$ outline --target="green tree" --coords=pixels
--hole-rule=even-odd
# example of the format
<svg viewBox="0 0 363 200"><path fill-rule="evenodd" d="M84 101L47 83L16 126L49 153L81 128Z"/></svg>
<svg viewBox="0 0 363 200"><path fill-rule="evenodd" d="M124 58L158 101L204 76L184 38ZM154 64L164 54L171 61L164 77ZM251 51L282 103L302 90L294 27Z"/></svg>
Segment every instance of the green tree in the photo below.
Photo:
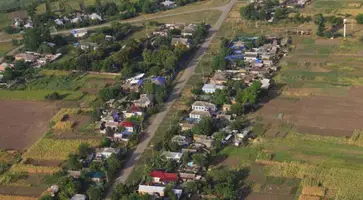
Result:
<svg viewBox="0 0 363 200"><path fill-rule="evenodd" d="M101 188L98 186L92 186L87 190L86 194L87 193L89 200L100 200L104 198L102 198L103 196L103 192L102 188Z"/></svg>
<svg viewBox="0 0 363 200"><path fill-rule="evenodd" d="M215 93L215 98L214 100L217 105L221 105L225 104L229 102L228 94L228 90L224 89L223 90L217 89Z"/></svg>
<svg viewBox="0 0 363 200"><path fill-rule="evenodd" d="M39 29L37 28L33 28L31 29L27 29L27 30L24 35L24 47L26 50L30 50L34 51L38 49L38 48L42 42L41 34Z"/></svg>
<svg viewBox="0 0 363 200"><path fill-rule="evenodd" d="M80 156L80 157L84 158L87 157L91 150L90 147L88 143L81 143L78 148L78 152Z"/></svg>
<svg viewBox="0 0 363 200"><path fill-rule="evenodd" d="M241 103L237 102L237 103L231 105L231 110L229 111L233 114L237 114L235 115L239 116L244 114L244 107Z"/></svg>
<svg viewBox="0 0 363 200"><path fill-rule="evenodd" d="M113 154L106 160L107 166L107 173L108 177L114 177L116 174L118 170L121 166L121 163L117 156L118 155Z"/></svg>
<svg viewBox="0 0 363 200"><path fill-rule="evenodd" d="M198 165L204 167L207 165L208 161L208 160L206 156L207 155L201 154L195 154L193 155L192 156L193 162Z"/></svg>
<svg viewBox="0 0 363 200"><path fill-rule="evenodd" d="M211 135L213 132L214 128L213 124L213 120L211 118L205 117L207 118L202 118L199 122L199 123L195 125L192 129L193 134L204 135Z"/></svg>
<svg viewBox="0 0 363 200"><path fill-rule="evenodd" d="M111 140L108 138L102 138L101 143L103 147L110 147L111 145Z"/></svg>
<svg viewBox="0 0 363 200"><path fill-rule="evenodd" d="M78 170L82 168L82 166L80 162L79 163L79 158L78 156L74 154L70 154L68 157L67 163L67 167L72 170Z"/></svg>
<svg viewBox="0 0 363 200"><path fill-rule="evenodd" d="M124 197L130 194L133 191L126 185L121 183L120 185L119 183L113 191L111 195L111 200L120 200L122 196L123 197Z"/></svg>
<svg viewBox="0 0 363 200"><path fill-rule="evenodd" d="M360 14L356 15L355 19L358 24L363 24L363 14Z"/></svg>
<svg viewBox="0 0 363 200"><path fill-rule="evenodd" d="M100 90L98 95L99 95L101 99L105 101L115 98L119 96L121 92L119 87L107 87L105 88L104 88Z"/></svg>

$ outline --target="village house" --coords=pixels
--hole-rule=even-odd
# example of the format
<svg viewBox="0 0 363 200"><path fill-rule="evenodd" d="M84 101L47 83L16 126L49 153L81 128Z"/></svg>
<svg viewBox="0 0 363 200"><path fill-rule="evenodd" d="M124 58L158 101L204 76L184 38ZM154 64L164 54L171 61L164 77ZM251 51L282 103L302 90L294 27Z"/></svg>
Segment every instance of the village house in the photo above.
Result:
<svg viewBox="0 0 363 200"><path fill-rule="evenodd" d="M87 200L87 199L86 195L82 194L76 194L72 196L71 200Z"/></svg>
<svg viewBox="0 0 363 200"><path fill-rule="evenodd" d="M201 120L203 118L210 118L211 116L210 112L209 111L205 111L193 110L191 113L190 111L189 118L194 119Z"/></svg>
<svg viewBox="0 0 363 200"><path fill-rule="evenodd" d="M188 36L193 36L193 35L196 31L198 27L196 24L190 24L186 26L185 26L181 33L181 35L185 37Z"/></svg>
<svg viewBox="0 0 363 200"><path fill-rule="evenodd" d="M153 105L154 97L150 94L141 94L139 99L138 100L134 100L133 102L135 105L136 106L145 108L146 107L151 107Z"/></svg>
<svg viewBox="0 0 363 200"><path fill-rule="evenodd" d="M210 83L211 84L204 84L202 88L202 90L204 93L211 94L216 93L214 92L218 89L223 90L225 87L223 85L219 85Z"/></svg>
<svg viewBox="0 0 363 200"><path fill-rule="evenodd" d="M173 160L179 162L180 162L181 159L183 155L183 153L177 152L164 151L161 156L162 156L169 160Z"/></svg>
<svg viewBox="0 0 363 200"><path fill-rule="evenodd" d="M221 85L225 84L229 80L227 72L218 70L219 71L216 71L214 75L210 80L210 82L217 85Z"/></svg>
<svg viewBox="0 0 363 200"><path fill-rule="evenodd" d="M129 121L122 121L119 125L119 126L124 128L127 132L131 132L131 133L135 131L135 126L133 122Z"/></svg>
<svg viewBox="0 0 363 200"><path fill-rule="evenodd" d="M184 182L198 180L202 177L199 175L197 176L196 174L192 173L179 173L179 175L180 179Z"/></svg>
<svg viewBox="0 0 363 200"><path fill-rule="evenodd" d="M249 62L254 61L257 59L258 55L258 53L256 52L245 52L244 56L244 60Z"/></svg>
<svg viewBox="0 0 363 200"><path fill-rule="evenodd" d="M179 121L179 126L180 126L182 131L190 130L197 124L199 120L195 119L188 118L184 118L180 123Z"/></svg>
<svg viewBox="0 0 363 200"><path fill-rule="evenodd" d="M92 50L96 50L98 47L97 43L89 42L84 42L80 44L80 48L85 51Z"/></svg>
<svg viewBox="0 0 363 200"><path fill-rule="evenodd" d="M153 77L151 80L151 82L157 85L161 86L165 86L166 82L166 78L164 77Z"/></svg>
<svg viewBox="0 0 363 200"><path fill-rule="evenodd" d="M83 28L79 29L73 29L72 31L72 35L77 38L80 38L86 36L88 32L87 29Z"/></svg>
<svg viewBox="0 0 363 200"><path fill-rule="evenodd" d="M15 55L15 59L16 61L23 60L25 62L31 63L36 61L38 57L34 55L27 53L20 53Z"/></svg>
<svg viewBox="0 0 363 200"><path fill-rule="evenodd" d="M153 35L159 36L166 37L168 36L168 29L160 29L155 31L154 30Z"/></svg>
<svg viewBox="0 0 363 200"><path fill-rule="evenodd" d="M82 18L80 17L76 17L72 19L71 18L71 23L76 24L81 22L82 20Z"/></svg>
<svg viewBox="0 0 363 200"><path fill-rule="evenodd" d="M143 111L141 110L142 109L134 105L132 105L128 110L124 112L124 114L125 118L136 117L142 117L143 115Z"/></svg>
<svg viewBox="0 0 363 200"><path fill-rule="evenodd" d="M54 21L56 25L61 26L65 25L64 24L63 20L61 19L55 19Z"/></svg>
<svg viewBox="0 0 363 200"><path fill-rule="evenodd" d="M99 148L101 149L96 149L96 158L99 159L107 159L113 154L115 154L116 155L120 153L120 149L116 148Z"/></svg>
<svg viewBox="0 0 363 200"><path fill-rule="evenodd" d="M191 143L191 139L188 137L181 135L175 135L171 140L172 142L177 144L181 146L186 146L190 144Z"/></svg>
<svg viewBox="0 0 363 200"><path fill-rule="evenodd" d="M217 109L215 105L211 103L202 101L195 101L192 105L192 110L205 111L215 112Z"/></svg>
<svg viewBox="0 0 363 200"><path fill-rule="evenodd" d="M105 173L101 172L88 172L87 175L92 181L96 183L100 183L106 180L106 176Z"/></svg>
<svg viewBox="0 0 363 200"><path fill-rule="evenodd" d="M172 38L171 43L171 45L175 46L179 45L183 45L187 47L188 48L192 47L191 46L191 42L190 39L186 38Z"/></svg>
<svg viewBox="0 0 363 200"><path fill-rule="evenodd" d="M171 9L169 8L173 8L177 6L177 4L175 2L167 0L164 0L166 1L159 3L165 7Z"/></svg>
<svg viewBox="0 0 363 200"><path fill-rule="evenodd" d="M205 147L210 149L211 148L213 147L215 140L211 137L204 135L198 135L194 134L193 137L194 142L197 143L205 145Z"/></svg>
<svg viewBox="0 0 363 200"><path fill-rule="evenodd" d="M231 104L223 104L222 109L225 113L226 112L231 111Z"/></svg>
<svg viewBox="0 0 363 200"><path fill-rule="evenodd" d="M12 64L7 63L3 62L5 63L0 64L0 72L4 72L6 68L11 68L15 66Z"/></svg>
<svg viewBox="0 0 363 200"><path fill-rule="evenodd" d="M157 186L143 185L139 185L138 189L138 193L141 194L146 194L154 196L156 195L160 197L164 197L165 195L164 193L165 187L161 186ZM172 189L173 192L176 196L178 200L182 195L182 189Z"/></svg>
<svg viewBox="0 0 363 200"><path fill-rule="evenodd" d="M184 28L185 24L183 23L178 23L176 24L165 24L164 26L169 29L180 29L180 30Z"/></svg>
<svg viewBox="0 0 363 200"><path fill-rule="evenodd" d="M100 133L105 134L106 134L108 128L109 129L113 132L116 132L118 130L119 124L118 122L102 122L100 126Z"/></svg>
<svg viewBox="0 0 363 200"><path fill-rule="evenodd" d="M91 20L97 20L102 21L102 17L96 13L92 13L92 14L88 16Z"/></svg>
<svg viewBox="0 0 363 200"><path fill-rule="evenodd" d="M151 174L149 174L152 178L152 182L155 183L161 183L166 185L167 184L170 182L177 182L178 180L178 174L176 173L170 173L162 171L155 170L149 173Z"/></svg>

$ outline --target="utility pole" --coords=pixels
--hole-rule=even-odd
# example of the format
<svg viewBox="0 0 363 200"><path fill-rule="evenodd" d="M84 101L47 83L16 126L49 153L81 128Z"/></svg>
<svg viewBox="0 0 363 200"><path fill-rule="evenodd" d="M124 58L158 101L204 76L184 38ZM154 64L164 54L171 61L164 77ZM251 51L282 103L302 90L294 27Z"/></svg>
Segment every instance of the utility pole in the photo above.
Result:
<svg viewBox="0 0 363 200"><path fill-rule="evenodd" d="M343 20L344 26L344 35L343 33L345 39L346 35L346 29L347 19L345 19Z"/></svg>

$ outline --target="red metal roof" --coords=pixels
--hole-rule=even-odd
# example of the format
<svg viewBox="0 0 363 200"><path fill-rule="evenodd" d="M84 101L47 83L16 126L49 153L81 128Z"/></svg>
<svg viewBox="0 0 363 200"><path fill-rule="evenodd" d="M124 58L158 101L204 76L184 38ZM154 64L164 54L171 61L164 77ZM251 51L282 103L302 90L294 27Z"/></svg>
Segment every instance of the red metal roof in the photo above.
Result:
<svg viewBox="0 0 363 200"><path fill-rule="evenodd" d="M142 112L142 110L138 107L134 105L132 105L128 110L129 113Z"/></svg>
<svg viewBox="0 0 363 200"><path fill-rule="evenodd" d="M152 171L150 174L151 177L156 178L160 178L162 182L163 181L167 181L167 182L171 181L176 182L178 180L177 173L169 173L161 171Z"/></svg>
<svg viewBox="0 0 363 200"><path fill-rule="evenodd" d="M133 127L134 125L132 122L128 121L122 121L119 125L123 127Z"/></svg>

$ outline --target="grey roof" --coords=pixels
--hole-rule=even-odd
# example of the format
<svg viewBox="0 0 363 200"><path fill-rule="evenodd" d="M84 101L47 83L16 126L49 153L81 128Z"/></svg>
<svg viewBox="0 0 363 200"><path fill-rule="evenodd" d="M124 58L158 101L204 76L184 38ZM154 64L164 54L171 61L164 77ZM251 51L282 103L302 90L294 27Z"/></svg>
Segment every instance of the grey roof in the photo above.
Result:
<svg viewBox="0 0 363 200"><path fill-rule="evenodd" d="M202 117L211 117L211 115L208 111L204 111L194 110L189 114L194 115L200 115Z"/></svg>
<svg viewBox="0 0 363 200"><path fill-rule="evenodd" d="M82 194L76 194L70 199L73 200L86 200L86 195Z"/></svg>
<svg viewBox="0 0 363 200"><path fill-rule="evenodd" d="M165 189L165 187L161 186L157 186L143 185L139 185L138 192L149 193L149 194L156 193L163 193Z"/></svg>
<svg viewBox="0 0 363 200"><path fill-rule="evenodd" d="M212 103L207 102L203 101L196 101L191 105L194 106L200 106L209 107L207 108L215 110L216 108L216 106Z"/></svg>

